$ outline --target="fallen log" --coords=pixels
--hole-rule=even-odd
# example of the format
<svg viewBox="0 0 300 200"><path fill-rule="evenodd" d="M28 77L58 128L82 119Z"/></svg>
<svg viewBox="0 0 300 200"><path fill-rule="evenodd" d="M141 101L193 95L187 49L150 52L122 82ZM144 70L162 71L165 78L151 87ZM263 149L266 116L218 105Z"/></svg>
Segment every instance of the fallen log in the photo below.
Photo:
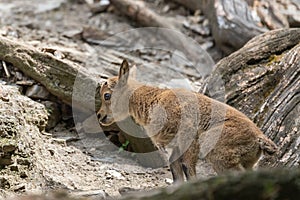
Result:
<svg viewBox="0 0 300 200"><path fill-rule="evenodd" d="M300 177L300 169L296 169L292 171L288 170L264 171L243 173L237 176L231 175L221 176L212 178L205 181L198 180L171 187L158 189L146 192L138 192L126 195L123 197L117 199L121 200L154 200L161 199L170 200L193 199L210 199L208 200L217 199L283 199L298 200L300 193L300 189L299 185ZM59 192L53 192L47 195L30 195L17 198L17 200L52 200L54 198L58 200L62 199L75 200L79 198L69 196L67 193ZM83 198L88 200L91 198Z"/></svg>
<svg viewBox="0 0 300 200"><path fill-rule="evenodd" d="M155 190L145 193L136 193L119 199L124 200L152 200L161 199L170 200L193 199L294 199L298 199L300 192L299 182L300 180L300 169L296 169L292 171L288 170L264 171L243 173L237 176L232 175L220 176L203 181L199 180L185 183L176 187L172 187Z"/></svg>
<svg viewBox="0 0 300 200"><path fill-rule="evenodd" d="M88 107L91 104L86 104L86 102L78 101L72 101L73 89L74 83L77 78L82 80L83 88L88 88L92 85L96 85L97 83L96 77L83 68L76 64L67 61L59 59L52 55L48 53L44 53L28 45L23 44L20 42L16 42L8 39L4 37L0 37L0 60L10 63L19 69L25 74L30 77L31 77L46 87L49 92L56 96L67 104L72 105L81 110L90 110L95 108ZM82 94L77 94L79 98L80 96L84 99L91 94L85 93L80 93ZM84 91L88 92L87 90Z"/></svg>
<svg viewBox="0 0 300 200"><path fill-rule="evenodd" d="M173 29L177 29L175 26L174 22L171 21L159 15L150 9L145 6L144 2L140 1L130 0L110 0L111 4L121 13L136 21L143 26L153 27L157 27Z"/></svg>

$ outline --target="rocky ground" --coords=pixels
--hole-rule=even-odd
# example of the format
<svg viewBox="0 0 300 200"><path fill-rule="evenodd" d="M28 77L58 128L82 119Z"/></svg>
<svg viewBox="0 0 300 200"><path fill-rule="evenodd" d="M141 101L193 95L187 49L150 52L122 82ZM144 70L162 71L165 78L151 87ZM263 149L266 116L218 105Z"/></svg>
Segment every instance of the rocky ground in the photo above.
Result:
<svg viewBox="0 0 300 200"><path fill-rule="evenodd" d="M167 167L155 169L142 167L135 159L135 155L124 151L110 142L100 130L88 132L76 129L73 119L71 108L52 95L41 85L8 63L1 62L0 67L0 124L1 144L0 197L5 198L15 194L36 193L58 189L65 189L75 195L89 195L101 197L108 196L117 196L132 190L148 190L154 188L168 186L171 182L171 173ZM59 49L56 57L65 56L70 60L84 66L97 65L98 49L92 34L94 29L97 29L97 38L104 39L114 34L134 28L136 24L117 14L116 10L102 1L104 12L100 13L83 1L68 0L44 1L33 0L29 1L3 0L0 4L0 35L13 39L17 39L47 52ZM149 6L161 14L185 22L186 26L194 30L190 36L198 42L217 61L223 56L213 45L212 39L207 21L201 13L193 13L173 3L166 3L161 0L148 0ZM199 165L198 170L200 177L206 177L213 174L206 165ZM201 24L193 27L193 23ZM157 57L164 57L158 53ZM144 59L153 59L145 56Z"/></svg>

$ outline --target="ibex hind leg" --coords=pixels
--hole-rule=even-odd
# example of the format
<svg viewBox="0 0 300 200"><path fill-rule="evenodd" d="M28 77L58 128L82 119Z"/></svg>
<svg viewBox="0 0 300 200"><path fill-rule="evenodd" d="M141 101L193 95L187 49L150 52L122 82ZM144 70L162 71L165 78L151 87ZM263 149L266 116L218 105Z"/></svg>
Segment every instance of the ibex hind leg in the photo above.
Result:
<svg viewBox="0 0 300 200"><path fill-rule="evenodd" d="M187 180L195 179L196 177L196 166L198 159L199 155L199 151L200 151L198 142L196 140L192 142L192 143L185 153L183 154L181 162L184 174L185 174Z"/></svg>
<svg viewBox="0 0 300 200"><path fill-rule="evenodd" d="M173 182L183 182L184 180L183 170L182 161L182 157L181 157L179 149L177 147L175 148L174 148L169 159L170 165L170 169L172 174L173 180Z"/></svg>

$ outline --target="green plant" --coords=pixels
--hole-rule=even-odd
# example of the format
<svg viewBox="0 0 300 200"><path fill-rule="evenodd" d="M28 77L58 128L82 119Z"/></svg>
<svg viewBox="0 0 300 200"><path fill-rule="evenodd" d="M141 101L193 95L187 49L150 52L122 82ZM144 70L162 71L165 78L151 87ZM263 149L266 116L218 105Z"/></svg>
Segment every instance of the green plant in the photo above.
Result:
<svg viewBox="0 0 300 200"><path fill-rule="evenodd" d="M130 142L128 141L130 140L126 140L124 144L123 142L121 147L120 145L119 152L125 151L123 150L127 149L128 146Z"/></svg>

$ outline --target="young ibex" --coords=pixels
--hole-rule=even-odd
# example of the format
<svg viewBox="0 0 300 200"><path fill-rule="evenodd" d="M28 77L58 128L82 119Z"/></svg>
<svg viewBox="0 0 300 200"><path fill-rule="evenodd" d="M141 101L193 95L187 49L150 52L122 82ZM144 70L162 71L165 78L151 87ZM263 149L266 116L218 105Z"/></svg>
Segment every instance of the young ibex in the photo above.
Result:
<svg viewBox="0 0 300 200"><path fill-rule="evenodd" d="M172 149L169 159L173 180L182 181L185 175L186 179L190 179L196 176L196 165L199 155L211 163L214 169L218 174L228 171L242 171L247 169L251 169L258 160L262 153L273 154L277 151L276 145L262 133L258 127L242 113L231 107L201 94L181 89L161 89L157 87L147 86L129 79L129 65L125 59L120 67L119 76L110 78L101 86L100 92L102 104L97 114L100 124L104 126L108 126L115 122L118 122L130 116L135 123L144 128L147 134L159 149L165 151L166 146Z"/></svg>

